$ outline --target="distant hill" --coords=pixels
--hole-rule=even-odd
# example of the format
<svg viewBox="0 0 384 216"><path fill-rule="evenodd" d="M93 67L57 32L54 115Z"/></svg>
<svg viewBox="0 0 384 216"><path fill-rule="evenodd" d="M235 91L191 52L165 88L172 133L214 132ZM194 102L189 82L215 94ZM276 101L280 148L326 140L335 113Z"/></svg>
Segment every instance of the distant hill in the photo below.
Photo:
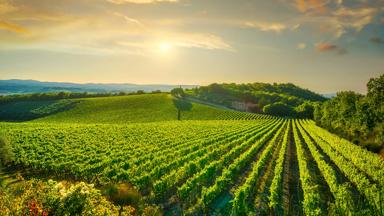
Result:
<svg viewBox="0 0 384 216"><path fill-rule="evenodd" d="M32 120L37 123L110 123L116 124L162 121L177 120L177 111L174 104L174 98L169 94L164 93L160 94L148 94L124 96L72 99L48 101L20 101L8 103L0 106L0 120L7 121L21 121ZM226 110L191 102L191 110L182 111L181 116L181 120L205 120L228 119L252 119L266 116Z"/></svg>
<svg viewBox="0 0 384 216"><path fill-rule="evenodd" d="M327 93L322 95L327 98L331 98L336 97L337 93Z"/></svg>
<svg viewBox="0 0 384 216"><path fill-rule="evenodd" d="M23 80L13 79L11 80L0 80L0 95L2 95L32 93L62 92L90 92L94 93L115 92L132 92L136 91L141 90L148 92L159 90L161 91L168 92L172 89L179 86L173 85L166 85L158 84L144 85L132 84L128 83L124 84L103 84L93 83L83 84L63 82L43 82L32 80ZM196 87L195 85L182 85L183 88L191 88Z"/></svg>

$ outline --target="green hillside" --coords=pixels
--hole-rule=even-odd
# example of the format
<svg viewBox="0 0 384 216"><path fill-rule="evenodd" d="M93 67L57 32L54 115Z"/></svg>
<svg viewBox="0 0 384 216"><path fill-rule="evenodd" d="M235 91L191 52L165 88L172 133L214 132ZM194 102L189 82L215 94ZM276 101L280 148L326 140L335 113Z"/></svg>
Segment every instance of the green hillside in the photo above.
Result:
<svg viewBox="0 0 384 216"><path fill-rule="evenodd" d="M72 99L77 102L72 108L58 113L34 120L33 122L43 122L54 123L58 122L63 123L122 123L145 122L176 120L177 118L177 111L174 105L172 96L168 94L145 94L143 95L122 96L98 98ZM256 115L238 112L228 111L196 103L192 103L192 108L188 111L183 111L181 115L181 119L196 120L223 119L246 119L260 117Z"/></svg>

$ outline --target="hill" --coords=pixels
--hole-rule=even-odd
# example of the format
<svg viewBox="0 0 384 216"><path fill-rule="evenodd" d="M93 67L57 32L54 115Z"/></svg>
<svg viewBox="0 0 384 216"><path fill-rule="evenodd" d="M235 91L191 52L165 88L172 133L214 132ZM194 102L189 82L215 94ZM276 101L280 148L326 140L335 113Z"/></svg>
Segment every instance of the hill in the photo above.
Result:
<svg viewBox="0 0 384 216"><path fill-rule="evenodd" d="M192 91L188 91L189 95L196 98L207 101L212 102L234 108L242 111L246 111L258 113L262 113L281 116L290 116L311 118L313 114L313 108L309 107L314 102L322 102L327 100L326 98L316 93L306 89L301 88L291 83L279 84L258 83L240 84L236 84L232 83L228 84L218 84L214 83L214 84L193 89Z"/></svg>
<svg viewBox="0 0 384 216"><path fill-rule="evenodd" d="M146 122L177 120L177 111L174 104L174 98L169 94L164 93L160 94L147 94L137 95L89 98L41 101L18 101L0 105L0 120L17 121L36 119L32 122L65 123L123 123ZM223 119L243 119L260 117L257 115L225 110L197 103L189 102L191 106L190 110L182 111L181 119L196 120Z"/></svg>
<svg viewBox="0 0 384 216"><path fill-rule="evenodd" d="M116 92L133 92L141 90L147 92L156 91L158 90L168 92L172 89L179 86L173 85L153 84L147 85L143 85L127 83L119 84L111 83L107 84L93 83L80 84L76 83L62 82L44 82L33 80L23 80L13 79L11 80L0 80L0 95L2 95L32 93L62 92L91 92L95 93ZM196 87L195 85L182 85L183 88L191 88Z"/></svg>

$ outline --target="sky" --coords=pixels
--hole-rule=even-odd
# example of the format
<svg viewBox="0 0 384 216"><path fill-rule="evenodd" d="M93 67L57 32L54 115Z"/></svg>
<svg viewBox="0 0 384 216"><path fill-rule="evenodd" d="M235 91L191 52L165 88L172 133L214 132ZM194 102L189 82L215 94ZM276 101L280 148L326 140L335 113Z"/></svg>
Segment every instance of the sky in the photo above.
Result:
<svg viewBox="0 0 384 216"><path fill-rule="evenodd" d="M377 77L384 73L384 0L0 0L0 79L33 79L43 81L62 81L84 83L191 84L205 85L211 83L290 82L320 93L329 93L345 90L351 90L365 93L368 78Z"/></svg>

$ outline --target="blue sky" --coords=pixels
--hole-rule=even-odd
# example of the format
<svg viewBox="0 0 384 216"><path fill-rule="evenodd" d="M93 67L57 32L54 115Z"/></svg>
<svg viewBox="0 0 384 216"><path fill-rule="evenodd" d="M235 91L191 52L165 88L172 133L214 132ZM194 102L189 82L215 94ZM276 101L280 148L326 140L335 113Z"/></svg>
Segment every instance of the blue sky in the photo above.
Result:
<svg viewBox="0 0 384 216"><path fill-rule="evenodd" d="M378 0L247 0L63 0L59 1L45 0L0 0L0 79L34 79L46 81L58 81L112 83L131 83L208 84L214 82L290 82L323 93L345 90L365 91L365 85L369 78L378 76L384 72L384 0Z"/></svg>

